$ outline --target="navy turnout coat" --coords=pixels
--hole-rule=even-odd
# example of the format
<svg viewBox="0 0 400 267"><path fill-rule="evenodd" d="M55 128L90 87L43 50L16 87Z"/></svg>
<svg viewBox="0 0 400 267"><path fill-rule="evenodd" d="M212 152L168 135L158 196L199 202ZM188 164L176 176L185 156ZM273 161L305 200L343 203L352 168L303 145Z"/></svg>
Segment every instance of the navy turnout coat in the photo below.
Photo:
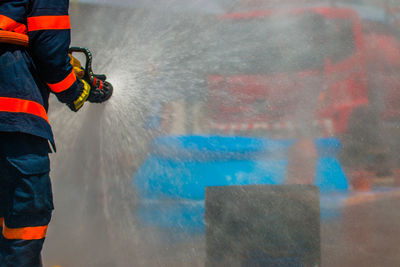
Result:
<svg viewBox="0 0 400 267"><path fill-rule="evenodd" d="M79 85L71 66L68 51L70 44L70 22L68 14L69 0L0 0L0 132L21 132L31 134L45 138L54 143L52 132L47 115L49 94L53 92L62 103L70 103L79 96Z"/></svg>

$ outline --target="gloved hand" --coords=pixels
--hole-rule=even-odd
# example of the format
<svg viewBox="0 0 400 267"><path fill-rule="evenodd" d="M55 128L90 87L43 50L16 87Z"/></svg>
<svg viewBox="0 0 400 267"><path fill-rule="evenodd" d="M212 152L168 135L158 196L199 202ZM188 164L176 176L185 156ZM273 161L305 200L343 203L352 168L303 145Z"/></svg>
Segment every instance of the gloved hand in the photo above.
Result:
<svg viewBox="0 0 400 267"><path fill-rule="evenodd" d="M82 79L83 79L85 74L84 70L81 65L80 61L76 58L71 55L73 54L69 54L70 59L70 63L72 66L74 71L77 78Z"/></svg>
<svg viewBox="0 0 400 267"><path fill-rule="evenodd" d="M103 75L98 75L91 73L85 75L85 70L83 69L79 60L72 56L72 54L69 54L70 58L70 62L77 77L83 81L87 82L91 88L88 98L87 96L87 101L94 103L100 103L104 102L110 98L112 94L113 90L112 86L109 82L105 81L107 76Z"/></svg>
<svg viewBox="0 0 400 267"><path fill-rule="evenodd" d="M85 80L79 79L78 80L80 91L80 93L77 98L73 102L68 104L68 106L71 110L76 112L77 111L82 107L84 103L88 98L90 94L91 90L91 87Z"/></svg>

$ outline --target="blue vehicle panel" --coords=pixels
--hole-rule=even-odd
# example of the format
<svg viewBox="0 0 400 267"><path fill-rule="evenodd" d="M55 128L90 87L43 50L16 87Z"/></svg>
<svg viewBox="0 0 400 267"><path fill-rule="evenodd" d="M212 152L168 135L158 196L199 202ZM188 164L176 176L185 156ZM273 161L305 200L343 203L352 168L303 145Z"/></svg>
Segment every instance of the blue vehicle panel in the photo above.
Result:
<svg viewBox="0 0 400 267"><path fill-rule="evenodd" d="M158 138L154 141L151 153L134 177L133 183L140 196L137 214L143 223L195 233L204 231L204 205L205 187L210 186L247 185L254 184L270 184L279 185L285 183L288 166L288 152L295 140L276 140L244 137L208 136L167 136ZM322 218L333 218L339 214L335 208L341 198L326 198L326 195L347 194L349 186L345 175L337 157L341 144L337 139L330 138L326 139L318 139L314 141L318 154L315 184L319 188L325 202L321 203L321 210ZM331 200L340 199L336 202Z"/></svg>

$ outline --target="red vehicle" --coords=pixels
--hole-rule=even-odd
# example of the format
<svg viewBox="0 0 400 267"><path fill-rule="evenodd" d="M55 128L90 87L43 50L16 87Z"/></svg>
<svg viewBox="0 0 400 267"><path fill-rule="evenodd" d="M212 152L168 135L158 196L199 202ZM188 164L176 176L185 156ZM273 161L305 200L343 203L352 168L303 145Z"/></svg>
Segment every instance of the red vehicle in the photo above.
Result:
<svg viewBox="0 0 400 267"><path fill-rule="evenodd" d="M219 49L218 60L214 73L208 76L210 95L209 103L212 114L213 128L224 131L246 131L254 129L266 129L283 128L308 132L313 128L313 135L338 135L346 132L352 113L357 107L368 104L366 60L361 22L356 13L348 9L324 8L308 8L302 9L258 11L253 12L229 14L221 17L221 23L217 24L218 40L212 49L215 54Z"/></svg>
<svg viewBox="0 0 400 267"><path fill-rule="evenodd" d="M209 90L208 110L211 118L211 127L218 132L236 134L248 134L261 133L271 136L288 137L305 135L314 137L329 136L337 136L342 139L345 149L345 159L356 162L353 166L360 168L365 165L370 151L382 151L393 144L383 144L377 140L377 128L376 123L382 120L392 121L400 119L400 46L396 38L385 33L363 31L363 23L357 13L349 8L319 7L270 10L227 14L221 17L215 28L217 34L210 39L211 51L205 58L216 58L215 62L209 62L214 67L207 78Z"/></svg>
<svg viewBox="0 0 400 267"><path fill-rule="evenodd" d="M370 158L377 158L379 164L373 161L371 162L378 167L377 173L388 174L388 170L392 169L399 174L398 178L400 179L400 157L398 151L400 151L400 55L400 42L391 28L376 24L375 26L369 25L364 25L367 60L368 80L368 89L370 104L357 112L361 114L364 119L359 120L359 124L366 126L362 127L355 127L360 136L364 132L364 138L367 142L366 148ZM369 130L370 136L366 135L366 129Z"/></svg>

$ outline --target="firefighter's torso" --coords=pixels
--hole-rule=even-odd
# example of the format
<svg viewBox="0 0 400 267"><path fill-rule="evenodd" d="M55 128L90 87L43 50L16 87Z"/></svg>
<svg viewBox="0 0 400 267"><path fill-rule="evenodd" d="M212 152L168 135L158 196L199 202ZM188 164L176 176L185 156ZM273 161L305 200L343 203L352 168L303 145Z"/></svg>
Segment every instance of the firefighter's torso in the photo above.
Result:
<svg viewBox="0 0 400 267"><path fill-rule="evenodd" d="M39 136L53 141L52 133L47 114L49 91L45 85L41 83L39 78L35 77L35 67L26 49L13 45L2 44L0 46L0 131L9 132L23 132Z"/></svg>
<svg viewBox="0 0 400 267"><path fill-rule="evenodd" d="M47 114L49 95L51 91L65 97L69 97L68 92L74 85L76 78L68 61L67 52L70 42L70 24L68 14L68 0L1 0L0 5L0 131L13 132L23 132L39 136L53 141L53 137Z"/></svg>

